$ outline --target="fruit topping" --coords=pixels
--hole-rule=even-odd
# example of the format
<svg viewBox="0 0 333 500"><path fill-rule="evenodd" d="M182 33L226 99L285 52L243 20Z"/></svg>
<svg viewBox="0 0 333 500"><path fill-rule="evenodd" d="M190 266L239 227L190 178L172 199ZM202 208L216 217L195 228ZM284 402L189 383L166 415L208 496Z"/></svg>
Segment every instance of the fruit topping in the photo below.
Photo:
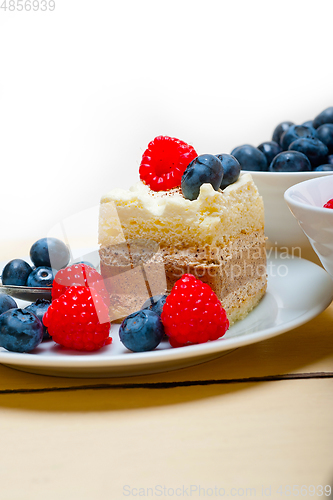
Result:
<svg viewBox="0 0 333 500"><path fill-rule="evenodd" d="M126 348L134 352L141 352L153 350L158 346L162 339L164 334L164 329L159 315L151 310L147 309L141 310L131 314L126 318L125 318L120 327L119 332L120 339Z"/></svg>
<svg viewBox="0 0 333 500"><path fill-rule="evenodd" d="M325 208L333 209L333 199L330 199L330 200L322 206Z"/></svg>
<svg viewBox="0 0 333 500"><path fill-rule="evenodd" d="M268 167L266 158L263 152L251 145L246 144L241 146L236 147L231 153L239 162L243 170L254 171L266 171Z"/></svg>
<svg viewBox="0 0 333 500"><path fill-rule="evenodd" d="M96 291L103 299L106 305L110 306L110 299L102 277L95 269L85 264L74 264L58 271L54 279L52 290L52 300L59 298L70 286L78 286L93 287Z"/></svg>
<svg viewBox="0 0 333 500"><path fill-rule="evenodd" d="M43 340L46 340L51 338L48 332L46 327L43 322L43 317L51 303L50 301L43 299L37 299L37 301L31 304L24 309L27 310L35 315L41 322L43 326Z"/></svg>
<svg viewBox="0 0 333 500"><path fill-rule="evenodd" d="M28 263L21 259L14 259L6 264L2 272L2 284L6 285L25 286L27 281L28 277L32 271L31 267Z"/></svg>
<svg viewBox="0 0 333 500"><path fill-rule="evenodd" d="M44 324L48 329L50 335L55 342L65 347L81 351L93 351L111 343L113 339L109 336L110 328L110 322L108 314L108 309L100 295L92 288L76 286L72 286L57 299L53 300L44 316Z"/></svg>
<svg viewBox="0 0 333 500"><path fill-rule="evenodd" d="M180 186L182 176L186 168L189 164L197 155L193 147L178 139L166 136L159 136L150 142L142 157L139 172L141 181L146 184L154 191L168 190Z"/></svg>
<svg viewBox="0 0 333 500"><path fill-rule="evenodd" d="M30 256L31 260L36 267L50 267L57 270L61 269L68 265L70 258L70 253L68 247L60 240L56 238L42 238L35 242L32 246L30 250Z"/></svg>
<svg viewBox="0 0 333 500"><path fill-rule="evenodd" d="M221 161L214 155L209 154L205 154L199 156L192 160L190 164L187 167L181 179L181 186L182 192L185 198L191 200L197 199L199 195L201 185L205 183L210 183L216 191L219 189L223 178L223 169Z"/></svg>
<svg viewBox="0 0 333 500"><path fill-rule="evenodd" d="M223 176L221 184L219 189L225 189L227 186L236 182L240 175L241 167L238 161L234 156L227 154L219 154L215 156L221 161L223 169Z"/></svg>
<svg viewBox="0 0 333 500"><path fill-rule="evenodd" d="M310 161L306 155L300 152L294 151L285 151L278 154L273 160L269 168L269 172L290 172L311 171L311 166Z"/></svg>
<svg viewBox="0 0 333 500"><path fill-rule="evenodd" d="M28 311L23 309L15 308L7 311L0 315L0 346L9 351L18 352L22 353L31 351L40 344L43 338L43 326L40 320L35 315Z"/></svg>
<svg viewBox="0 0 333 500"><path fill-rule="evenodd" d="M8 295L4 294L0 294L0 315L10 309L17 308L17 305L14 299Z"/></svg>
<svg viewBox="0 0 333 500"><path fill-rule="evenodd" d="M204 283L190 274L184 274L175 284L166 300L161 317L164 326L165 332L169 338L170 344L174 347L178 347L190 344L204 343L210 340L215 340L223 336L229 327L229 322L227 318L226 313L216 295L209 285Z"/></svg>
<svg viewBox="0 0 333 500"><path fill-rule="evenodd" d="M53 283L54 277L53 270L49 267L39 267L35 269L28 276L26 285L30 287L51 287Z"/></svg>

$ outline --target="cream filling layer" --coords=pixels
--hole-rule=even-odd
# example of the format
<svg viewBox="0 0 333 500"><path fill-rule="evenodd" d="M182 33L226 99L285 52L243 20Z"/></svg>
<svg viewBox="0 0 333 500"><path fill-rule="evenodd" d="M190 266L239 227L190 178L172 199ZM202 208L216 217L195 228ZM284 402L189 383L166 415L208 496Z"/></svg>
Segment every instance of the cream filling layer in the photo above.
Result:
<svg viewBox="0 0 333 500"><path fill-rule="evenodd" d="M246 173L240 176L238 180L224 190L215 191L210 184L202 184L198 200L186 200L179 189L175 189L168 192L154 192L141 182L134 185L130 190L114 189L102 198L100 209L99 242L105 245L122 242L127 239L142 238L152 239L162 246L170 245L175 246L197 244L211 244L225 243L241 232L247 233L259 229L263 229L264 223L263 202L250 174Z"/></svg>

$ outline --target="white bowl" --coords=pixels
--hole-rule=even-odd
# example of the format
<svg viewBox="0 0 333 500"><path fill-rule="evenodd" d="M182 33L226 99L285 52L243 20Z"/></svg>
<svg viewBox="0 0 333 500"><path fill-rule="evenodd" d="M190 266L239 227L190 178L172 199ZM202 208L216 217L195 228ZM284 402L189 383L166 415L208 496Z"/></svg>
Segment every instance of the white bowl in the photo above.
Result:
<svg viewBox="0 0 333 500"><path fill-rule="evenodd" d="M305 181L293 186L286 191L284 196L286 202L299 225L306 235L324 267L333 279L333 209L323 208L323 205L329 200L333 198L333 174L325 178L321 177Z"/></svg>
<svg viewBox="0 0 333 500"><path fill-rule="evenodd" d="M269 251L276 251L288 253L288 255L301 257L312 261L316 263L320 263L308 240L290 212L284 200L284 192L290 187L300 182L318 177L321 178L332 175L332 172L272 172L246 171L251 174L258 189L263 198L265 213L265 233L268 238L267 246Z"/></svg>

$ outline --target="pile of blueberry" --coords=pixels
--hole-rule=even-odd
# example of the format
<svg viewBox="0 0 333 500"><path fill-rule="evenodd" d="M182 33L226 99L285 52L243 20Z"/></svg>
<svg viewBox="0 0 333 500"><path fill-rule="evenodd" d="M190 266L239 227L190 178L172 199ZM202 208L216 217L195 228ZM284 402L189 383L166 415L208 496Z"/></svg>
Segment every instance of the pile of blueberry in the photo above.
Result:
<svg viewBox="0 0 333 500"><path fill-rule="evenodd" d="M70 255L68 247L60 240L56 238L42 238L35 242L30 249L30 258L34 266L32 266L22 259L14 259L7 263L3 269L1 278L3 285L9 285L35 287L51 287L54 279L54 275L56 271L67 266L70 259Z"/></svg>
<svg viewBox="0 0 333 500"><path fill-rule="evenodd" d="M13 298L5 294L0 294L0 345L9 351L20 352L29 352L39 345L43 340L51 339L43 322L43 317L51 302L43 299L39 299L24 309L18 308L17 304ZM62 241L55 238L42 238L34 243L30 250L30 256L33 266L21 259L14 259L7 263L2 272L2 285L28 286L33 287L52 287L55 272L69 264L70 254L68 248Z"/></svg>
<svg viewBox="0 0 333 500"><path fill-rule="evenodd" d="M282 122L275 128L271 141L261 143L257 148L247 144L236 147L231 153L239 162L243 170L256 171L285 172L316 171L333 171L333 107L329 107L323 111L313 120L308 121L300 125L297 125L289 121Z"/></svg>

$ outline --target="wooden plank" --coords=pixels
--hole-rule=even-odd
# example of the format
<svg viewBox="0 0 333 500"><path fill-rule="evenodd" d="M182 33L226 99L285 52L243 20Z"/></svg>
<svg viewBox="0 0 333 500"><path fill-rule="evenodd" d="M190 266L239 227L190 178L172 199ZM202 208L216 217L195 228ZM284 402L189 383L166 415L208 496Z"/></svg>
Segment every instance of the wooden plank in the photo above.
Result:
<svg viewBox="0 0 333 500"><path fill-rule="evenodd" d="M84 500L125 497L124 493L135 488L188 488L192 485L206 489L217 487L230 492L232 488L254 488L260 498L262 486L273 499L282 498L276 492L280 485L326 485L332 480L333 462L332 457L333 431L331 423L333 408L333 380L289 380L287 381L202 387L189 387L152 391L147 389L110 391L88 390L81 392L0 396L0 426L2 430L1 457L1 497L7 499L57 500L61 498ZM191 496L202 499L199 490Z"/></svg>

